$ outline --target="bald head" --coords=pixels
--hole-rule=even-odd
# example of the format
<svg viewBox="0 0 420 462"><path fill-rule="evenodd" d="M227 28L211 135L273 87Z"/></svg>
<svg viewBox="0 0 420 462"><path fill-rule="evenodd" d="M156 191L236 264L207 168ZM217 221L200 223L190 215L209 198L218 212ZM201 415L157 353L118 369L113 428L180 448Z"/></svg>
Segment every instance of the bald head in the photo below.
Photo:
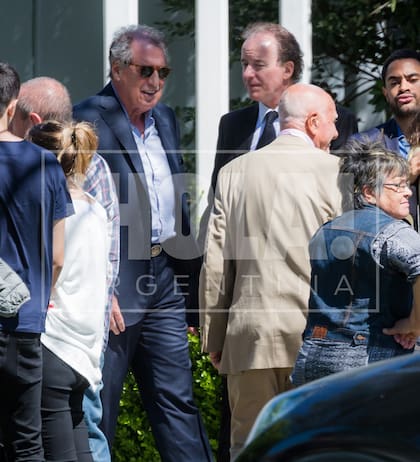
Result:
<svg viewBox="0 0 420 462"><path fill-rule="evenodd" d="M72 106L69 93L65 86L55 79L48 77L37 77L22 84L19 94L16 112L10 126L11 131L18 136L24 137L27 131L33 126L45 120L55 120L63 122L72 120Z"/></svg>
<svg viewBox="0 0 420 462"><path fill-rule="evenodd" d="M298 83L291 86L282 94L279 105L279 114L282 130L291 128L299 130L307 134L312 140L315 146L329 152L329 146L332 140L338 136L335 124L337 117L336 107L334 102L330 95L318 86L308 84Z"/></svg>

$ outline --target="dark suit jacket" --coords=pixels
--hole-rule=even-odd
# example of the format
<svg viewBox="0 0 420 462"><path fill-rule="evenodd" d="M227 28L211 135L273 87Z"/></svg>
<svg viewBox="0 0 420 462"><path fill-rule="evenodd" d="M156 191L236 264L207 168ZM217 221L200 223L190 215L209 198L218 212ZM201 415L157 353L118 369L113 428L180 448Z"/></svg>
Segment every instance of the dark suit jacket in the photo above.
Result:
<svg viewBox="0 0 420 462"><path fill-rule="evenodd" d="M218 133L217 148L210 186L207 197L208 203L200 221L198 242L202 253L204 253L206 235L208 222L213 204L214 193L216 186L218 173L222 167L232 160L239 156L249 152L258 116L259 107L257 103L256 104L230 112L222 116L220 120Z"/></svg>
<svg viewBox="0 0 420 462"><path fill-rule="evenodd" d="M336 108L338 116L336 123L336 127L338 132L338 138L332 141L330 147L331 151L337 150L343 147L350 136L358 132L358 127L357 118L354 113L345 107L337 103L336 104Z"/></svg>
<svg viewBox="0 0 420 462"><path fill-rule="evenodd" d="M222 167L235 158L249 151L251 144L258 116L258 104L254 104L250 106L233 111L222 116L219 123L219 128L217 144L217 149L211 183L212 190L214 191L216 185L218 173Z"/></svg>
<svg viewBox="0 0 420 462"><path fill-rule="evenodd" d="M133 324L140 319L142 307L137 291L139 278L150 273L151 215L147 184L140 156L127 118L110 83L100 93L83 101L74 107L74 116L76 120L85 120L94 124L99 140L98 152L105 158L113 174L119 197L121 221L121 233L119 282L116 288L120 306L124 313L126 324ZM164 243L164 249L170 257L177 274L184 277L181 281L182 285L188 283L193 285L190 292L195 299L191 300L188 293L186 297L191 308L197 308L196 287L200 262L199 254L195 240L190 231L189 213L183 175L184 171L182 156L179 151L179 129L173 109L159 103L152 111L161 142L166 152L169 165L173 176L176 198L176 229L177 237ZM192 325L197 325L199 314L195 313L187 320Z"/></svg>
<svg viewBox="0 0 420 462"><path fill-rule="evenodd" d="M397 123L394 118L392 118L382 124L368 130L357 134L351 138L359 140L362 139L367 139L373 142L380 142L388 149L399 154L398 129Z"/></svg>

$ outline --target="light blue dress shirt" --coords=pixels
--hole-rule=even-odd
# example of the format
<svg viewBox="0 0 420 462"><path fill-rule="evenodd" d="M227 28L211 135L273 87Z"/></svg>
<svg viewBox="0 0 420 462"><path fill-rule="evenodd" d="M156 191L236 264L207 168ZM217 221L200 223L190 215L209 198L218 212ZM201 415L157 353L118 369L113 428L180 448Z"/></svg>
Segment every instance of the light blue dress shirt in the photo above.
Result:
<svg viewBox="0 0 420 462"><path fill-rule="evenodd" d="M172 175L166 154L161 142L155 123L153 116L153 109L145 114L145 128L143 136L140 132L131 122L114 86L112 85L114 91L129 122L137 149L141 159L148 189L151 213L151 243L162 243L176 235L175 228L175 196L174 185Z"/></svg>
<svg viewBox="0 0 420 462"><path fill-rule="evenodd" d="M175 236L175 196L173 180L166 153L163 147L153 117L151 110L145 116L145 130L143 136L135 126L131 124L132 131L142 163L147 184L151 210L151 221L152 225L151 236L152 243L161 243Z"/></svg>
<svg viewBox="0 0 420 462"><path fill-rule="evenodd" d="M273 110L265 105L259 101L259 111L256 125L252 140L250 147L250 151L254 151L256 149L257 145L265 126L265 116L268 112ZM278 117L273 123L274 129L277 137L280 131L280 122Z"/></svg>

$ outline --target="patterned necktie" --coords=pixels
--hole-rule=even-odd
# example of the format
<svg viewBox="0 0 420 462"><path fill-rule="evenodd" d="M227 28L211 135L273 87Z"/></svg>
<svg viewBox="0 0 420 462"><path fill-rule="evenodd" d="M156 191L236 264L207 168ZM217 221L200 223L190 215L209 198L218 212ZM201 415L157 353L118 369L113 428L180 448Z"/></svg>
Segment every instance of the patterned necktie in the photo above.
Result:
<svg viewBox="0 0 420 462"><path fill-rule="evenodd" d="M257 145L256 149L260 149L273 141L276 137L275 129L274 128L273 123L278 117L277 111L269 111L265 116L265 126Z"/></svg>

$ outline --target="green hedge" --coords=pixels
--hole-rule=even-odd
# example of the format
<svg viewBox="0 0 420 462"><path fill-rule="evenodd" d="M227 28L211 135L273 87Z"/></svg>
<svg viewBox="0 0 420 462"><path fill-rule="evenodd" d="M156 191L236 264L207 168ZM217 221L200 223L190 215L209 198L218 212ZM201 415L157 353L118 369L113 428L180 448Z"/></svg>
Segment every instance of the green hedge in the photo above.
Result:
<svg viewBox="0 0 420 462"><path fill-rule="evenodd" d="M117 430L113 448L113 455L112 460L116 462L159 462L160 458L155 446L149 423L140 399L137 384L130 373L125 383L120 403L120 411ZM189 334L189 342L192 362L194 397L203 418L213 452L217 450L217 445L220 417L220 378L208 359L207 355L200 354L199 338Z"/></svg>

